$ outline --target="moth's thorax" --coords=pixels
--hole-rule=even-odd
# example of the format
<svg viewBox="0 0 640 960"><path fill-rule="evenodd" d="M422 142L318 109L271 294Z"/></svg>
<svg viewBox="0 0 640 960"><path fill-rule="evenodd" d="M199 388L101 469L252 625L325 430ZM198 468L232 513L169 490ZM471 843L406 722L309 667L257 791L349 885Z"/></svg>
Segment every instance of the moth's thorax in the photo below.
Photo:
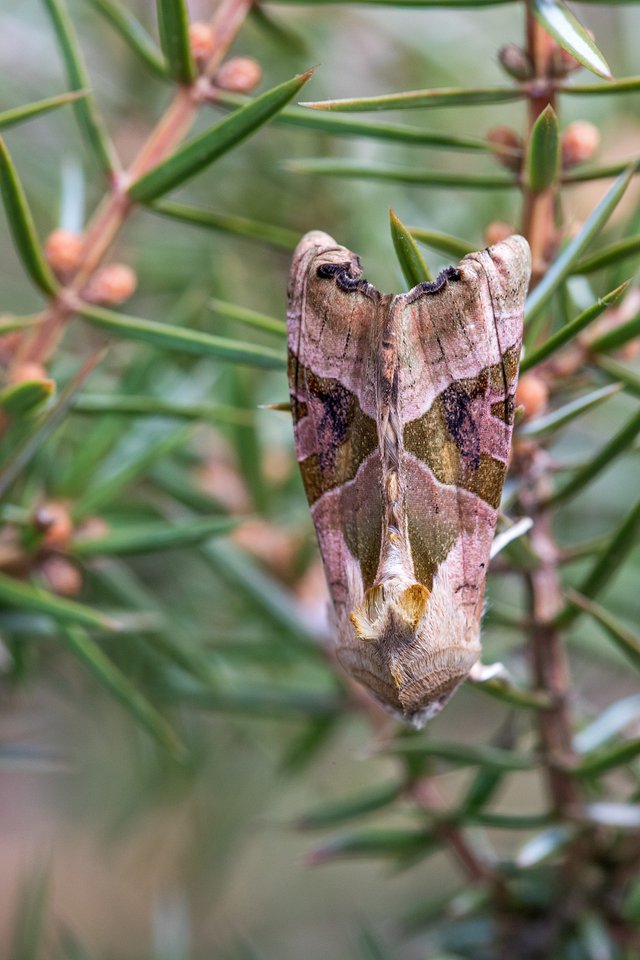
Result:
<svg viewBox="0 0 640 960"><path fill-rule="evenodd" d="M352 676L367 686L380 702L416 724L435 714L468 674L480 655L479 634L488 561L510 449L525 294L530 266L527 242L518 236L464 258L457 267L444 270L436 280L394 297L381 294L364 279L359 259L324 233L312 232L299 243L292 265L288 324L289 372L296 450L335 609L338 659Z"/></svg>

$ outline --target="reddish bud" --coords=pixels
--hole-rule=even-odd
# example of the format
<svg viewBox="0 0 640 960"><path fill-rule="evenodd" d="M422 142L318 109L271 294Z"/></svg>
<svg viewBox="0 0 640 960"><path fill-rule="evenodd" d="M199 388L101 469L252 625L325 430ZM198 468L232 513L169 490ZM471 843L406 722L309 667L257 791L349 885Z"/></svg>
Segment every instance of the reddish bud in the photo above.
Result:
<svg viewBox="0 0 640 960"><path fill-rule="evenodd" d="M526 51L516 44L511 43L504 46L499 50L498 57L500 63L505 71L511 76L518 80L524 81L529 79L534 75L533 66L530 58Z"/></svg>
<svg viewBox="0 0 640 960"><path fill-rule="evenodd" d="M100 539L104 537L109 533L110 529L109 525L100 517L96 516L92 516L84 520L77 530L75 540L81 540Z"/></svg>
<svg viewBox="0 0 640 960"><path fill-rule="evenodd" d="M45 558L39 566L39 572L51 590L55 593L62 596L75 596L82 590L82 576L77 567L64 557L53 555Z"/></svg>
<svg viewBox="0 0 640 960"><path fill-rule="evenodd" d="M487 139L492 149L495 159L504 166L511 170L520 171L522 163L523 151L523 141L514 130L505 126L499 126L488 130Z"/></svg>
<svg viewBox="0 0 640 960"><path fill-rule="evenodd" d="M601 139L599 130L593 123L586 121L576 121L568 125L562 136L561 146L562 152L562 166L566 169L585 162L592 158L600 145Z"/></svg>
<svg viewBox="0 0 640 960"><path fill-rule="evenodd" d="M26 381L35 380L41 381L49 379L46 371L41 364L33 362L25 362L17 365L11 372L10 381L14 384L21 383Z"/></svg>
<svg viewBox="0 0 640 960"><path fill-rule="evenodd" d="M83 245L83 236L64 229L56 229L45 240L45 253L50 266L57 275L63 276L75 270L79 264L81 257Z"/></svg>
<svg viewBox="0 0 640 960"><path fill-rule="evenodd" d="M44 534L42 545L52 549L65 549L70 540L73 532L73 524L68 507L65 503L57 501L48 501L37 508L34 514L33 521L35 528Z"/></svg>
<svg viewBox="0 0 640 960"><path fill-rule="evenodd" d="M558 78L564 77L571 73L576 71L582 67L581 63L567 51L557 44L553 49L550 61L550 71L551 76ZM593 35L592 31L587 31L593 40Z"/></svg>
<svg viewBox="0 0 640 960"><path fill-rule="evenodd" d="M487 246L492 246L508 238L516 233L515 227L511 224L501 221L494 221L485 227L484 236L485 242Z"/></svg>
<svg viewBox="0 0 640 960"><path fill-rule="evenodd" d="M222 64L215 77L215 82L218 87L231 92L244 93L252 91L260 82L262 74L261 68L257 61L248 57L235 57Z"/></svg>
<svg viewBox="0 0 640 960"><path fill-rule="evenodd" d="M84 295L87 300L94 303L117 305L127 300L135 291L137 284L137 277L135 271L126 264L115 263L99 268L89 283Z"/></svg>
<svg viewBox="0 0 640 960"><path fill-rule="evenodd" d="M215 50L214 33L211 25L205 22L197 21L190 24L189 29L189 39L192 53L195 60L199 63L206 63L212 56Z"/></svg>
<svg viewBox="0 0 640 960"><path fill-rule="evenodd" d="M515 402L516 406L523 406L525 419L530 419L542 413L546 406L548 401L548 387L542 378L536 373L532 372L524 375L519 381L515 396Z"/></svg>

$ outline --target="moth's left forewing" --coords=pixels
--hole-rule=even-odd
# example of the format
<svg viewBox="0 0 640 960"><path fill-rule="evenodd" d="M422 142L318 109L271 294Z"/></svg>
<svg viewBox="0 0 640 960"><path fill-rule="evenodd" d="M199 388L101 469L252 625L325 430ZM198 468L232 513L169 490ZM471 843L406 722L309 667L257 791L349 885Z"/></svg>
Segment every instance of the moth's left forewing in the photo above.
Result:
<svg viewBox="0 0 640 960"><path fill-rule="evenodd" d="M288 323L289 379L296 451L333 602L339 620L352 630L347 618L361 594L373 581L377 567L381 534L380 474L375 399L375 337L380 296L363 278L358 258L327 235L316 230L303 238L295 253L290 282Z"/></svg>

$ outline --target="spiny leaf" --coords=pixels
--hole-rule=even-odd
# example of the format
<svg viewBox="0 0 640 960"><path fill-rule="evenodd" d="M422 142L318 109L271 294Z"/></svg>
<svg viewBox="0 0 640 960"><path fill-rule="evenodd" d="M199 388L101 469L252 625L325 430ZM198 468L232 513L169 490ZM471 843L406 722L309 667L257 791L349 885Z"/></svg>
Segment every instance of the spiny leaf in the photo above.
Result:
<svg viewBox="0 0 640 960"><path fill-rule="evenodd" d="M590 350L597 353L605 351L618 349L637 337L640 333L640 314L633 318L619 325L594 339L589 345Z"/></svg>
<svg viewBox="0 0 640 960"><path fill-rule="evenodd" d="M274 124L316 130L340 136L353 136L379 140L432 147L468 151L490 152L490 146L486 140L462 135L427 130L414 126L386 123L378 121L364 120L348 116L339 116L297 107L285 107L274 119ZM237 108L251 102L251 98L218 90L216 97L216 105Z"/></svg>
<svg viewBox="0 0 640 960"><path fill-rule="evenodd" d="M291 595L271 576L244 552L229 542L216 541L203 545L202 550L206 560L219 577L240 595L245 597L259 609L267 621L275 624L290 637L305 648L311 647L316 650L318 638L313 632Z"/></svg>
<svg viewBox="0 0 640 960"><path fill-rule="evenodd" d="M317 807L299 818L296 823L300 829L316 829L334 826L379 810L393 803L405 788L402 783L392 782L368 790L354 796Z"/></svg>
<svg viewBox="0 0 640 960"><path fill-rule="evenodd" d="M0 573L0 597L8 606L35 613L44 613L60 623L69 622L80 624L87 627L111 631L118 630L120 625L112 618L78 602L59 597L32 584L19 581Z"/></svg>
<svg viewBox="0 0 640 960"><path fill-rule="evenodd" d="M16 331L24 331L34 327L42 320L39 316L33 317L14 317L8 314L0 315L0 336Z"/></svg>
<svg viewBox="0 0 640 960"><path fill-rule="evenodd" d="M415 240L422 244L441 253L460 259L466 255L475 251L476 247L472 244L453 236L435 231L417 227L409 227L408 229Z"/></svg>
<svg viewBox="0 0 640 960"><path fill-rule="evenodd" d="M80 394L73 402L73 411L82 414L111 414L129 416L166 416L189 420L203 420L213 422L247 425L255 421L255 412L230 406L203 403L199 404L184 404L148 395L116 394Z"/></svg>
<svg viewBox="0 0 640 960"><path fill-rule="evenodd" d="M603 355L597 357L597 367L604 372L612 379L623 383L626 391L636 396L640 397L640 377L636 373L625 366Z"/></svg>
<svg viewBox="0 0 640 960"><path fill-rule="evenodd" d="M614 462L618 455L629 447L640 431L640 410L638 410L601 450L596 454L553 494L549 498L545 503L557 505L565 501L579 492L604 470Z"/></svg>
<svg viewBox="0 0 640 960"><path fill-rule="evenodd" d="M289 720L294 717L314 718L331 717L346 707L344 701L336 695L322 694L307 690L297 691L291 688L284 690L275 689L273 685L259 687L250 683L237 690L228 688L213 690L209 687L177 686L167 688L166 695L169 699L173 697L180 705L187 704L209 711L255 717Z"/></svg>
<svg viewBox="0 0 640 960"><path fill-rule="evenodd" d="M170 75L177 83L188 84L193 82L197 73L189 36L189 16L185 0L156 0L158 23L161 45L167 62Z"/></svg>
<svg viewBox="0 0 640 960"><path fill-rule="evenodd" d="M154 522L142 524L129 524L121 529L112 531L98 538L77 538L71 545L71 552L76 556L82 558L106 555L127 555L182 548L193 544L197 544L211 537L225 535L238 526L238 519L218 516L173 525L162 522Z"/></svg>
<svg viewBox="0 0 640 960"><path fill-rule="evenodd" d="M560 163L560 132L557 114L549 104L537 119L532 129L527 148L525 167L527 183L530 189L537 193L548 189L556 180Z"/></svg>
<svg viewBox="0 0 640 960"><path fill-rule="evenodd" d="M283 166L293 173L314 174L362 179L387 181L417 185L449 188L453 187L484 190L495 189L508 189L517 187L515 179L494 175L462 174L387 166L380 164L335 160L331 158L310 158L302 160L288 161Z"/></svg>
<svg viewBox="0 0 640 960"><path fill-rule="evenodd" d="M561 0L533 0L532 9L535 16L549 34L556 40L559 45L585 67L597 75L611 80L611 73L607 63L588 32Z"/></svg>
<svg viewBox="0 0 640 960"><path fill-rule="evenodd" d="M575 605L588 614L600 625L617 647L636 667L640 669L640 637L611 614L598 604L572 590L567 590L567 595Z"/></svg>
<svg viewBox="0 0 640 960"><path fill-rule="evenodd" d="M605 295L554 334L538 348L525 355L520 368L522 373L534 367L572 340L584 329L607 309L620 301L628 289L630 281L626 281Z"/></svg>
<svg viewBox="0 0 640 960"><path fill-rule="evenodd" d="M46 411L36 424L35 428L11 454L0 470L0 498L4 495L34 455L39 452L47 439L64 419L76 393L79 388L89 375L101 358L102 353L97 353L85 362L80 370L62 392L58 401L52 408Z"/></svg>
<svg viewBox="0 0 640 960"><path fill-rule="evenodd" d="M135 455L118 464L117 468L111 471L107 468L104 473L92 478L92 482L75 501L72 512L76 521L99 512L159 460L167 457L170 453L184 445L189 438L192 428L190 424L170 431L155 440L148 440Z"/></svg>
<svg viewBox="0 0 640 960"><path fill-rule="evenodd" d="M548 709L549 703L549 698L543 691L531 690L522 688L502 677L495 677L488 680L478 681L468 677L467 683L474 689L484 692L501 701L512 706L536 710Z"/></svg>
<svg viewBox="0 0 640 960"><path fill-rule="evenodd" d="M16 249L26 271L36 286L46 294L53 295L57 289L55 277L46 261L38 239L30 208L16 170L2 138L0 138L0 188L8 222Z"/></svg>
<svg viewBox="0 0 640 960"><path fill-rule="evenodd" d="M83 56L73 24L64 0L44 0L51 18L65 66L70 87L76 91L87 91L92 87L86 68ZM88 147L105 173L110 177L119 167L118 159L92 95L87 94L74 104L74 111L82 134Z"/></svg>
<svg viewBox="0 0 640 960"><path fill-rule="evenodd" d="M77 312L92 324L124 338L149 343L160 349L182 351L203 356L208 356L231 362L282 370L286 362L283 354L270 348L220 337L195 330L170 325L117 313L106 309L84 304L78 307Z"/></svg>
<svg viewBox="0 0 640 960"><path fill-rule="evenodd" d="M579 261L582 254L592 240L600 231L622 198L636 171L636 165L632 165L625 173L620 175L604 197L589 216L576 236L572 239L558 256L545 275L527 299L526 312L527 321L531 323L547 305L551 298Z"/></svg>
<svg viewBox="0 0 640 960"><path fill-rule="evenodd" d="M536 813L532 814L504 814L485 812L481 812L476 814L471 818L471 822L476 823L489 828L511 830L529 830L547 826L553 822L553 816L545 813L540 814Z"/></svg>
<svg viewBox="0 0 640 960"><path fill-rule="evenodd" d="M316 850L309 856L309 864L316 865L338 859L357 857L394 857L414 854L423 856L435 851L439 843L434 833L429 830L391 828L386 830L380 829L363 830L341 835L323 847Z"/></svg>
<svg viewBox="0 0 640 960"><path fill-rule="evenodd" d="M209 301L209 305L215 313L233 320L261 329L274 333L282 335L286 335L286 324L282 321L259 312L217 299L213 298Z"/></svg>
<svg viewBox="0 0 640 960"><path fill-rule="evenodd" d="M420 755L437 757L460 765L475 765L504 771L532 769L533 764L531 758L513 751L487 745L473 745L454 742L441 742L419 738L395 740L385 751L390 753Z"/></svg>
<svg viewBox="0 0 640 960"><path fill-rule="evenodd" d="M612 179L625 172L633 161L627 160L605 165L589 166L584 165L562 173L560 177L560 182L566 186L603 179Z"/></svg>
<svg viewBox="0 0 640 960"><path fill-rule="evenodd" d="M601 750L595 751L584 760L574 771L575 775L587 777L596 777L617 767L629 764L640 754L640 738L634 738Z"/></svg>
<svg viewBox="0 0 640 960"><path fill-rule="evenodd" d="M62 94L0 112L0 130L4 130L61 107L87 96L87 91L80 90Z"/></svg>
<svg viewBox="0 0 640 960"><path fill-rule="evenodd" d="M290 56L294 55L305 56L308 52L308 45L306 39L292 26L286 21L275 15L263 6L253 5L250 9L249 14L250 20L255 23L265 38L271 41Z"/></svg>
<svg viewBox="0 0 640 960"><path fill-rule="evenodd" d="M582 396L564 405L549 413L525 423L520 427L518 432L520 436L542 436L553 433L603 402L613 395L619 393L622 388L622 384L614 384L600 388Z"/></svg>
<svg viewBox="0 0 640 960"><path fill-rule="evenodd" d="M98 644L93 641L81 627L63 626L60 633L60 640L71 653L84 664L98 681L156 740L161 746L178 759L184 759L187 751L173 729L159 712L140 692L137 688L106 655Z"/></svg>
<svg viewBox="0 0 640 960"><path fill-rule="evenodd" d="M151 611L159 611L160 599L151 589L147 589L137 578L130 565L113 557L101 559L99 564L93 565L91 575L119 605L134 610L144 617ZM176 631L174 620L168 622L161 608L159 614L160 622L150 638L145 638L161 656L166 657L177 664L191 676L207 685L212 685L214 674L210 659L202 646Z"/></svg>
<svg viewBox="0 0 640 960"><path fill-rule="evenodd" d="M411 288L431 279L430 274L413 238L410 233L391 209L389 210L390 226L392 241L404 278L410 289Z"/></svg>
<svg viewBox="0 0 640 960"><path fill-rule="evenodd" d="M603 590L617 572L631 550L637 543L637 538L640 531L640 499L622 522L610 540L608 545L599 555L595 561L591 570L577 587L577 592L588 599L593 599ZM558 626L565 628L579 615L580 609L570 601L568 605L557 618Z"/></svg>
<svg viewBox="0 0 640 960"><path fill-rule="evenodd" d="M588 274L614 263L619 263L630 257L640 253L640 236L630 236L616 242L602 249L590 257L578 262L572 270L572 274Z"/></svg>
<svg viewBox="0 0 640 960"><path fill-rule="evenodd" d="M299 239L299 234L284 227L233 215L219 214L188 205L171 201L160 201L152 204L150 209L166 217L196 226L257 240L288 251L293 250Z"/></svg>
<svg viewBox="0 0 640 960"><path fill-rule="evenodd" d="M636 93L640 88L640 77L628 77L610 81L606 83L587 83L581 84L572 82L563 85L559 88L563 94L578 95L613 95L621 93Z"/></svg>
<svg viewBox="0 0 640 960"><path fill-rule="evenodd" d="M55 389L55 382L50 379L33 379L11 385L0 391L0 407L11 417L19 417L34 413L50 398Z"/></svg>
<svg viewBox="0 0 640 960"><path fill-rule="evenodd" d="M290 743L281 759L280 766L281 772L289 776L303 773L315 761L318 755L330 738L335 732L338 725L338 715L312 719L300 735Z"/></svg>
<svg viewBox="0 0 640 960"><path fill-rule="evenodd" d="M129 189L130 198L143 203L149 203L187 181L266 123L294 96L312 75L314 71L308 71L266 92L246 106L227 117L198 137L178 149L173 155L136 181Z"/></svg>
<svg viewBox="0 0 640 960"><path fill-rule="evenodd" d="M155 42L139 22L127 8L117 0L88 0L112 26L130 48L157 76L166 79L168 75L167 65Z"/></svg>
<svg viewBox="0 0 640 960"><path fill-rule="evenodd" d="M443 107L501 103L521 99L527 94L516 87L502 86L480 88L440 88L402 92L373 97L365 97L333 100L302 102L300 106L317 110L350 112Z"/></svg>

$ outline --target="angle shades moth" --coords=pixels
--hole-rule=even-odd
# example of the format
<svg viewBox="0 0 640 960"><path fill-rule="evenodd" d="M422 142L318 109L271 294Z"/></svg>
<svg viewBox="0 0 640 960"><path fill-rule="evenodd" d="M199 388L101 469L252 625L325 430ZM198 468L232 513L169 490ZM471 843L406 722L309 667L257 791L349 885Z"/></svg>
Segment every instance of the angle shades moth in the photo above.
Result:
<svg viewBox="0 0 640 960"><path fill-rule="evenodd" d="M366 686L379 702L418 727L440 710L480 658L480 632L487 568L510 451L525 296L530 273L530 254L526 239L515 235L442 271L437 278L396 296L379 293L363 276L359 258L322 231L305 234L295 252L290 276L288 322L289 378L296 451L333 602L338 660L351 676Z"/></svg>

